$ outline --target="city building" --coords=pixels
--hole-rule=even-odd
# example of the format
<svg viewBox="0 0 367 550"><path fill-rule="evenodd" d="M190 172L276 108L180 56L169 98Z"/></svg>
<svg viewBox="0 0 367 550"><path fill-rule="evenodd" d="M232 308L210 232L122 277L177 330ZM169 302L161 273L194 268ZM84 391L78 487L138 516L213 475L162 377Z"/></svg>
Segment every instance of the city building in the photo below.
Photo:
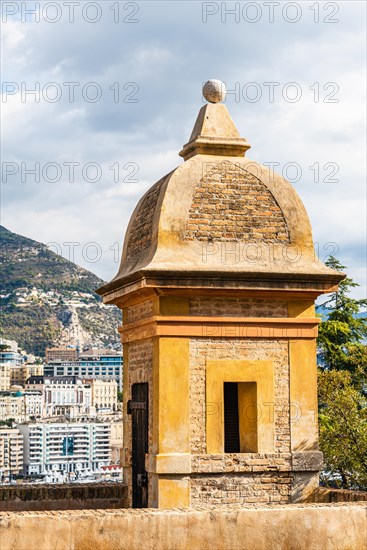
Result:
<svg viewBox="0 0 367 550"><path fill-rule="evenodd" d="M78 358L78 349L75 347L53 347L51 348L47 348L45 353L46 363L53 361L76 361Z"/></svg>
<svg viewBox="0 0 367 550"><path fill-rule="evenodd" d="M17 428L0 427L0 482L6 481L11 479L13 475L17 475L21 473L23 468L23 437Z"/></svg>
<svg viewBox="0 0 367 550"><path fill-rule="evenodd" d="M86 470L97 472L111 463L111 427L109 423L78 422L52 423L41 422L37 423L22 423L17 426L24 439L24 449L23 458L25 475L47 474L49 472L58 472L64 474L76 473L80 474Z"/></svg>
<svg viewBox="0 0 367 550"><path fill-rule="evenodd" d="M24 415L25 421L34 420L38 420L42 418L44 409L44 396L42 392L38 390L26 389L27 390L22 390L24 403Z"/></svg>
<svg viewBox="0 0 367 550"><path fill-rule="evenodd" d="M17 422L24 422L30 420L37 420L42 418L43 412L43 395L41 391L33 390L26 390L12 386L11 391L4 391L0 392L0 421L5 421L9 419L13 419Z"/></svg>
<svg viewBox="0 0 367 550"><path fill-rule="evenodd" d="M121 417L120 420L111 422L111 464L120 464L122 463L121 459L121 455L123 446L123 423Z"/></svg>
<svg viewBox="0 0 367 550"><path fill-rule="evenodd" d="M43 364L40 365L32 363L28 364L29 363L24 363L19 366L15 367L16 366L10 367L10 380L12 386L16 385L19 386L24 387L28 378L31 376L42 376L44 371Z"/></svg>
<svg viewBox="0 0 367 550"><path fill-rule="evenodd" d="M123 361L122 352L118 352L113 350L92 350L86 352L80 353L79 359L75 361L67 361L55 360L48 362L44 365L44 375L53 377L60 376L76 376L89 379L116 380L119 390L122 391L122 383Z"/></svg>
<svg viewBox="0 0 367 550"><path fill-rule="evenodd" d="M38 390L42 393L44 406L42 417L47 418L57 416L66 416L70 418L93 415L96 413L92 407L92 388L90 383L85 383L79 378L75 376L58 376L54 377L42 376L31 376L26 383L26 391Z"/></svg>
<svg viewBox="0 0 367 550"><path fill-rule="evenodd" d="M9 363L4 363L0 364L0 391L6 391L10 389L11 381L10 367Z"/></svg>
<svg viewBox="0 0 367 550"><path fill-rule="evenodd" d="M87 379L84 380L85 383L90 383L92 390L92 405L99 414L104 412L108 412L107 413L116 411L118 403L117 400L117 384L116 380Z"/></svg>
<svg viewBox="0 0 367 550"><path fill-rule="evenodd" d="M35 356L31 354L27 354L19 349L18 343L16 341L0 339L0 391L5 391L10 389L10 386L17 385L24 387L26 380L33 375L43 375L43 365L35 363L36 359Z"/></svg>
<svg viewBox="0 0 367 550"><path fill-rule="evenodd" d="M10 381L10 385L18 384L22 384L23 377L22 372L22 368L25 358L13 348L7 349L0 349L0 365L9 367ZM5 371L4 372L4 376L6 376ZM9 389L8 387L3 389Z"/></svg>
<svg viewBox="0 0 367 550"><path fill-rule="evenodd" d="M21 416L24 411L24 402L21 392L3 391L0 394L0 421L5 421L11 419L13 419L18 422L27 420Z"/></svg>
<svg viewBox="0 0 367 550"><path fill-rule="evenodd" d="M24 388L28 379L32 376L42 376L44 373L44 365L42 364L30 363L26 363L22 365L21 370L21 384Z"/></svg>

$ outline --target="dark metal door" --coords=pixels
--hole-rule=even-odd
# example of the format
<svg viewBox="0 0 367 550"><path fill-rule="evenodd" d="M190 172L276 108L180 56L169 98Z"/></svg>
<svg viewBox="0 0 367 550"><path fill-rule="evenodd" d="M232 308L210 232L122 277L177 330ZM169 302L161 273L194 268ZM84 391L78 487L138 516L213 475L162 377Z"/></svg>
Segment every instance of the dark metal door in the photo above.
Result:
<svg viewBox="0 0 367 550"><path fill-rule="evenodd" d="M132 484L133 508L144 508L148 507L148 482L147 473L145 469L145 454L148 453L148 383L132 384L132 399L128 403L128 413L132 415Z"/></svg>

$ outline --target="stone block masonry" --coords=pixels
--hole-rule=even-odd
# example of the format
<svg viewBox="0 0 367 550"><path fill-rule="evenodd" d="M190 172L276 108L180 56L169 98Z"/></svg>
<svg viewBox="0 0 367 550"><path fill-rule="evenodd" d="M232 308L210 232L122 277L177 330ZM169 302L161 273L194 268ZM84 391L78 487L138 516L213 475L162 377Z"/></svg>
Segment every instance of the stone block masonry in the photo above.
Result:
<svg viewBox="0 0 367 550"><path fill-rule="evenodd" d="M268 408L260 413L274 416L275 432L275 448L278 453L290 452L290 419L289 396L289 375L288 342L284 340L254 340L222 338L211 339L205 338L201 339L191 339L190 344L190 400L191 452L202 454L206 452L205 426L206 420L205 384L206 368L206 361L211 360L264 360L274 361L275 379L275 388L274 403L269 404Z"/></svg>
<svg viewBox="0 0 367 550"><path fill-rule="evenodd" d="M288 317L287 301L277 300L270 301L267 299L243 298L221 297L211 297L200 296L191 298L189 303L190 311L190 315L207 316L209 315L214 316L252 317Z"/></svg>
<svg viewBox="0 0 367 550"><path fill-rule="evenodd" d="M229 472L226 476L225 474L205 475L191 475L191 501L193 506L197 505L214 504L220 505L231 504L245 504L254 503L261 504L282 503L287 504L290 500L292 477L287 473L270 473L242 474Z"/></svg>
<svg viewBox="0 0 367 550"><path fill-rule="evenodd" d="M235 163L226 161L207 166L207 171L195 189L187 223L185 236L187 240L194 240L230 242L244 241L251 242L260 241L264 243L289 243L288 229L282 212L274 197L265 185L257 178Z"/></svg>
<svg viewBox="0 0 367 550"><path fill-rule="evenodd" d="M154 208L160 193L161 189L167 178L164 177L156 183L146 194L143 199L139 210L136 215L135 224L136 231L130 236L127 258L128 260L139 254L150 246L152 239L152 233L154 217Z"/></svg>

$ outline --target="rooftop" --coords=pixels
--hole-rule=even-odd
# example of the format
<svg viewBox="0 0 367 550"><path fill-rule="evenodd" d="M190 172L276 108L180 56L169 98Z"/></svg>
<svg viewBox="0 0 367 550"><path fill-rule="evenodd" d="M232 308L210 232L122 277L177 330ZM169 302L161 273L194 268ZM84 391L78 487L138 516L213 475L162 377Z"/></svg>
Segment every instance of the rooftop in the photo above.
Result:
<svg viewBox="0 0 367 550"><path fill-rule="evenodd" d="M223 84L218 81L209 81L204 87L204 96L209 102L201 108L189 140L180 153L184 162L153 185L140 200L133 213L126 232L120 269L114 279L98 290L108 304L116 299L116 291L138 281L143 281L142 286L149 286L149 279L159 286L228 286L234 278L237 288L296 289L313 288L322 292L329 291L344 276L327 267L317 259L314 249L311 227L305 208L292 185L279 175L272 173L268 168L244 157L250 146L246 139L241 137L225 105L221 101L225 94Z"/></svg>

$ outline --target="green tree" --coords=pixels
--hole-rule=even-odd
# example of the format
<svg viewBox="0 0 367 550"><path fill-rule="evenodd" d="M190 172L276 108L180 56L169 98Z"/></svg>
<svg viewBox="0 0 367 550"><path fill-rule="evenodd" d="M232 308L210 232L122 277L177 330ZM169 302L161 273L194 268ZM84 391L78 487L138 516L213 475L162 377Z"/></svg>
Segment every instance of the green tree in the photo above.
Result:
<svg viewBox="0 0 367 550"><path fill-rule="evenodd" d="M12 428L13 424L15 423L15 419L13 418L8 418L5 420L0 421L0 427L2 426L6 426Z"/></svg>
<svg viewBox="0 0 367 550"><path fill-rule="evenodd" d="M10 349L11 349L9 345L4 344L0 344L0 351L6 351Z"/></svg>
<svg viewBox="0 0 367 550"><path fill-rule="evenodd" d="M318 340L319 356L322 368L342 370L349 370L352 374L354 383L357 379L360 381L366 378L367 370L367 356L366 345L362 342L367 336L367 317L356 316L367 306L367 299L354 299L349 296L351 289L360 285L347 276L339 285L338 289L334 292L330 296L322 305L327 311L326 319L320 324ZM347 269L335 258L331 255L325 263L330 267L339 271Z"/></svg>
<svg viewBox="0 0 367 550"><path fill-rule="evenodd" d="M319 327L318 346L319 368L319 413L320 445L325 461L325 469L321 477L324 483L342 488L367 489L367 388L366 382L367 364L367 347L363 341L367 336L367 318L359 313L367 306L367 300L358 300L350 297L351 288L360 286L347 276L339 285L339 288L321 305L328 311ZM347 268L332 256L325 262L329 267L341 271Z"/></svg>
<svg viewBox="0 0 367 550"><path fill-rule="evenodd" d="M325 470L321 477L325 484L340 487L346 489L352 489L367 490L367 401L364 395L351 384L351 374L346 371L332 370L319 372L318 392L319 396L319 415L320 447L324 454Z"/></svg>

